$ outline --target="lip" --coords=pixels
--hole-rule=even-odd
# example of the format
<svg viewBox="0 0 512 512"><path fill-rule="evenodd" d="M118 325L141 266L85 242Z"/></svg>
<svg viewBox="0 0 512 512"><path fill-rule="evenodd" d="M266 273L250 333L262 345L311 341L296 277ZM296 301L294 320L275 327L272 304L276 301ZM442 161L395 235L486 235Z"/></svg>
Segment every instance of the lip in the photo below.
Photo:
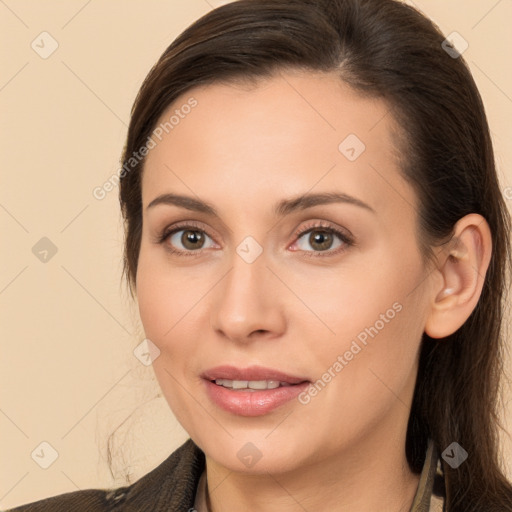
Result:
<svg viewBox="0 0 512 512"><path fill-rule="evenodd" d="M252 366L244 369L228 365L224 365L222 366L218 366L205 371L201 376L203 378L210 381L218 379L239 380L274 380L291 384L298 384L310 380L305 377L289 375L281 371L260 366Z"/></svg>
<svg viewBox="0 0 512 512"><path fill-rule="evenodd" d="M218 406L228 412L242 416L254 417L264 415L292 400L307 388L310 382L307 378L292 376L277 370L258 366L254 366L244 369L231 366L219 366L203 372L202 376L208 398ZM240 390L234 391L214 383L215 379L242 380L274 380L291 384L288 386L264 390Z"/></svg>

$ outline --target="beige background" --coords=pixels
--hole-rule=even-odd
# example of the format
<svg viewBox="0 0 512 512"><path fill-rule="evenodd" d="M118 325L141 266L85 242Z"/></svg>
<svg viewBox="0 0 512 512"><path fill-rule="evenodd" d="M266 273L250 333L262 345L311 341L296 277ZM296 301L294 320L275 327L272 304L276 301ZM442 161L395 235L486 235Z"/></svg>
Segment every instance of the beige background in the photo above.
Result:
<svg viewBox="0 0 512 512"><path fill-rule="evenodd" d="M46 1L0 0L1 61L0 78L2 185L0 192L0 221L3 235L0 287L2 350L0 373L0 440L1 446L0 509L68 491L124 484L123 472L126 468L133 481L152 469L188 437L174 418L154 381L152 368L142 365L132 353L143 337L135 308L120 285L122 235L116 188L101 201L94 198L91 191L116 173L133 99L146 73L174 37L194 20L222 2L210 0ZM413 3L436 21L446 35L457 30L470 44L465 54L485 101L496 147L501 183L512 201L512 162L512 71L510 60L512 34L505 20L512 20L512 2L505 0L418 0ZM45 236L58 248L42 263L31 250ZM40 443L49 442L59 456L46 470L35 463L43 460ZM119 427L113 440L115 477L108 472L106 448L109 434ZM31 46L32 42L40 53L52 48L49 36L38 36L45 30L59 43L56 51L44 60ZM503 440L508 471L512 478L512 443L509 438ZM512 432L512 395L509 388L507 398L508 430Z"/></svg>

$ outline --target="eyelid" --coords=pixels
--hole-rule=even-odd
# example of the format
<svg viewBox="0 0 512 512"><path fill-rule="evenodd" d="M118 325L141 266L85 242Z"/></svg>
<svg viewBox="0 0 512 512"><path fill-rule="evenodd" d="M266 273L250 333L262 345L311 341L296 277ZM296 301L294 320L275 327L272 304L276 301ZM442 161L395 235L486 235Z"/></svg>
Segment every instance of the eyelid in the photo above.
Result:
<svg viewBox="0 0 512 512"><path fill-rule="evenodd" d="M190 220L188 221L182 221L167 227L158 232L153 241L157 244L164 244L168 238L177 232L185 230L195 230L205 233L216 245L215 237L211 235L208 229L200 222ZM195 251L176 249L167 249L173 252L184 254L196 254L201 253L202 249Z"/></svg>
<svg viewBox="0 0 512 512"><path fill-rule="evenodd" d="M295 245L302 237L311 232L316 231L324 231L332 233L340 239L342 243L342 247L334 249L328 249L324 251L308 251L300 250L303 254L303 255L308 257L313 256L327 257L336 255L347 250L348 248L356 245L354 237L346 228L340 228L328 221L312 221L311 223L296 230L294 234L294 238L295 240L292 245Z"/></svg>

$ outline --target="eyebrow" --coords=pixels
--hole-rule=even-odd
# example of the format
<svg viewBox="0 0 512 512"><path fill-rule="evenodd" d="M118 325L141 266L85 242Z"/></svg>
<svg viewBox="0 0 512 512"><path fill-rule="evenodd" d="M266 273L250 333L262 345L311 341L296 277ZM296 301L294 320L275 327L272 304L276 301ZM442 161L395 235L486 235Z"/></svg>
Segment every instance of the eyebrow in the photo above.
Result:
<svg viewBox="0 0 512 512"><path fill-rule="evenodd" d="M275 205L273 210L275 215L280 217L288 215L294 212L299 211L319 205L324 205L336 203L342 203L354 205L367 210L376 214L375 210L370 206L359 199L344 193L336 192L327 192L325 193L307 193L292 198L281 200ZM146 208L149 209L159 205L174 205L189 210L204 213L213 216L219 217L217 211L211 204L189 196L168 193L159 196L152 200Z"/></svg>

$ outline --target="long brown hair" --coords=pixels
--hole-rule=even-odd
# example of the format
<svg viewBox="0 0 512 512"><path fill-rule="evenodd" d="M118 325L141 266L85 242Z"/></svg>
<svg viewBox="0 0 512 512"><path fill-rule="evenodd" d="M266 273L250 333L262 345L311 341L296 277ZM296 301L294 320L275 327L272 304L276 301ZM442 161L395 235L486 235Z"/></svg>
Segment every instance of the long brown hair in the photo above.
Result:
<svg viewBox="0 0 512 512"><path fill-rule="evenodd" d="M420 472L428 438L432 438L441 451L456 440L470 455L456 470L444 464L448 512L512 511L512 489L499 463L499 385L503 370L504 341L503 316L511 262L510 239L511 222L498 183L488 125L480 94L462 57L447 53L443 47L444 36L430 20L408 5L392 0L241 0L213 10L190 26L167 48L144 81L134 104L122 161L124 170L120 184L120 201L125 223L124 271L131 289L134 293L142 226L141 177L145 159L131 161L132 155L145 146L161 115L181 94L198 85L270 77L275 71L290 68L338 73L340 79L366 95L386 99L402 129L404 155L400 173L413 186L419 199L419 242L427 261L431 261L432 248L450 239L455 223L468 213L479 213L488 221L492 234L492 257L479 302L466 323L452 335L439 341L424 335L405 448L412 471Z"/></svg>

